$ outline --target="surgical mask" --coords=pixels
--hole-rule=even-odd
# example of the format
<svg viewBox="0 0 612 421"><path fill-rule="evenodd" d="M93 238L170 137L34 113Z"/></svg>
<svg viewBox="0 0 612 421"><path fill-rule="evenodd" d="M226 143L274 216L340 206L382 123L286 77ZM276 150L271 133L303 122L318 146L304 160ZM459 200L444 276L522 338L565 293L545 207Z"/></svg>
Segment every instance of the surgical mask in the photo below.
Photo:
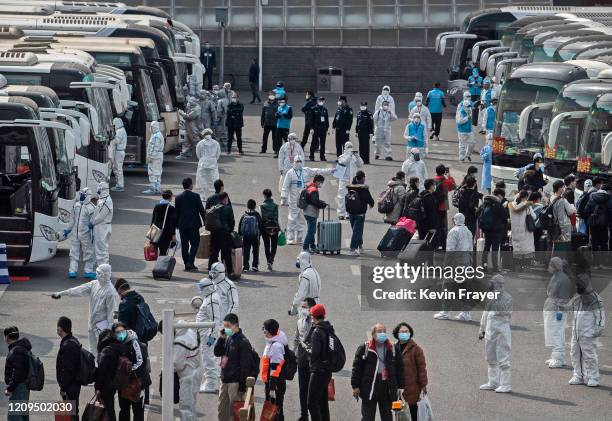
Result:
<svg viewBox="0 0 612 421"><path fill-rule="evenodd" d="M416 153L418 154L413 154L413 157L415 161L420 161L420 154Z"/></svg>
<svg viewBox="0 0 612 421"><path fill-rule="evenodd" d="M237 103L238 99L237 98L233 98L230 100L234 103Z"/></svg>
<svg viewBox="0 0 612 421"><path fill-rule="evenodd" d="M364 111L368 108L365 106L360 106L360 110L363 111Z"/></svg>
<svg viewBox="0 0 612 421"><path fill-rule="evenodd" d="M380 332L376 334L376 340L378 343L382 343L386 342L387 338L387 334L384 332Z"/></svg>
<svg viewBox="0 0 612 421"><path fill-rule="evenodd" d="M417 106L421 106L422 105L422 101L421 100L417 100L416 103Z"/></svg>
<svg viewBox="0 0 612 421"><path fill-rule="evenodd" d="M299 311L299 315L303 318L305 318L309 316L310 314L309 309L307 308L300 308Z"/></svg>
<svg viewBox="0 0 612 421"><path fill-rule="evenodd" d="M124 342L127 337L127 332L125 331L121 331L116 333L116 339L120 342Z"/></svg>
<svg viewBox="0 0 612 421"><path fill-rule="evenodd" d="M303 168L303 164L298 162L297 162L294 164L294 168L297 169L301 170Z"/></svg>
<svg viewBox="0 0 612 421"><path fill-rule="evenodd" d="M273 101L275 98L275 96L272 95L267 98L271 101Z"/></svg>
<svg viewBox="0 0 612 421"><path fill-rule="evenodd" d="M83 202L85 200L86 196L86 194L85 193L81 193L80 192L79 197L80 202Z"/></svg>
<svg viewBox="0 0 612 421"><path fill-rule="evenodd" d="M343 104L341 101L338 101L337 104L340 108Z"/></svg>
<svg viewBox="0 0 612 421"><path fill-rule="evenodd" d="M421 120L417 118L413 119L414 124L418 125L419 123L420 125Z"/></svg>
<svg viewBox="0 0 612 421"><path fill-rule="evenodd" d="M319 102L318 103L319 106L324 106L324 102L321 101Z"/></svg>
<svg viewBox="0 0 612 421"><path fill-rule="evenodd" d="M224 332L226 336L231 337L233 334L234 333L231 328L224 328Z"/></svg>
<svg viewBox="0 0 612 421"><path fill-rule="evenodd" d="M387 111L389 107L387 106L383 106L383 108L382 106L383 110Z"/></svg>
<svg viewBox="0 0 612 421"><path fill-rule="evenodd" d="M386 90L383 90L383 95L388 95L390 91Z"/></svg>
<svg viewBox="0 0 612 421"><path fill-rule="evenodd" d="M283 105L284 107L286 103L284 102L279 102L279 104L282 108Z"/></svg>
<svg viewBox="0 0 612 421"><path fill-rule="evenodd" d="M398 335L398 339L403 342L407 341L411 338L411 334L408 332L399 332Z"/></svg>

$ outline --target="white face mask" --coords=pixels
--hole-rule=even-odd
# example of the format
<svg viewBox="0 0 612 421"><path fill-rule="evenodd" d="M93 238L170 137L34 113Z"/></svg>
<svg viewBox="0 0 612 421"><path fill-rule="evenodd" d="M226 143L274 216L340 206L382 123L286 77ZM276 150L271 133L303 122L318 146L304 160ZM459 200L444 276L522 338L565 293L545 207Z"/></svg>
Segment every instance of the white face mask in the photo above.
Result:
<svg viewBox="0 0 612 421"><path fill-rule="evenodd" d="M233 98L230 100L234 103L237 103L238 101L238 99L237 98Z"/></svg>
<svg viewBox="0 0 612 421"><path fill-rule="evenodd" d="M271 101L273 101L275 98L275 96L272 95L267 98Z"/></svg>
<svg viewBox="0 0 612 421"><path fill-rule="evenodd" d="M284 102L280 102L279 105L280 106L282 107L286 105L285 104Z"/></svg>
<svg viewBox="0 0 612 421"><path fill-rule="evenodd" d="M421 100L417 100L416 103L416 105L420 107L422 105L422 101Z"/></svg>
<svg viewBox="0 0 612 421"><path fill-rule="evenodd" d="M308 308L304 308L300 307L299 312L300 317L304 318L308 317L310 313Z"/></svg>
<svg viewBox="0 0 612 421"><path fill-rule="evenodd" d="M289 140L289 143L294 144L296 140L296 139L292 137L292 138L287 139Z"/></svg>
<svg viewBox="0 0 612 421"><path fill-rule="evenodd" d="M318 102L319 107L320 106L324 106L324 102Z"/></svg>
<svg viewBox="0 0 612 421"><path fill-rule="evenodd" d="M364 111L368 108L366 106L360 106L360 110Z"/></svg>
<svg viewBox="0 0 612 421"><path fill-rule="evenodd" d="M383 93L383 95L387 96L388 94L389 96L389 91L388 90L384 90Z"/></svg>
<svg viewBox="0 0 612 421"><path fill-rule="evenodd" d="M419 124L421 120L416 118L413 120L414 124L418 125Z"/></svg>
<svg viewBox="0 0 612 421"><path fill-rule="evenodd" d="M338 101L337 104L340 108L343 104L341 101Z"/></svg>
<svg viewBox="0 0 612 421"><path fill-rule="evenodd" d="M386 106L381 107L383 108L383 110L387 111L389 107L385 105Z"/></svg>

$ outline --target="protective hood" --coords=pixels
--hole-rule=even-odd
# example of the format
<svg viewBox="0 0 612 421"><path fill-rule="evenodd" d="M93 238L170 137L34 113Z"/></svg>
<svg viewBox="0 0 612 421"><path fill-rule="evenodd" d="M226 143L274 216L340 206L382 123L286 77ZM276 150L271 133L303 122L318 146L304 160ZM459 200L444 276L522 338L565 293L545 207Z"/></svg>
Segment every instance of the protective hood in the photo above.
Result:
<svg viewBox="0 0 612 421"><path fill-rule="evenodd" d="M91 201L92 195L89 188L85 187L79 191L79 199L81 203L86 204L90 203Z"/></svg>
<svg viewBox="0 0 612 421"><path fill-rule="evenodd" d="M311 254L305 251L303 251L298 255L297 260L299 263L299 267L301 271L302 272L308 268L312 267L311 258Z"/></svg>
<svg viewBox="0 0 612 421"><path fill-rule="evenodd" d="M202 138L204 138L211 137L213 134L213 130L209 128L205 128L207 129L202 130L201 133Z"/></svg>
<svg viewBox="0 0 612 421"><path fill-rule="evenodd" d="M344 152L347 153L352 153L353 151L353 145L350 141L346 141L344 145Z"/></svg>
<svg viewBox="0 0 612 421"><path fill-rule="evenodd" d="M457 213L453 216L453 220L455 224L456 225L465 225L465 216L461 213Z"/></svg>
<svg viewBox="0 0 612 421"><path fill-rule="evenodd" d="M151 133L155 134L160 132L160 126L159 122L155 121L154 121L150 123Z"/></svg>
<svg viewBox="0 0 612 421"><path fill-rule="evenodd" d="M294 159L293 166L294 169L302 169L303 167L303 159L301 156L297 155Z"/></svg>
<svg viewBox="0 0 612 421"><path fill-rule="evenodd" d="M415 112L412 117L413 121L416 120L418 120L420 123L421 117L420 113L416 112Z"/></svg>
<svg viewBox="0 0 612 421"><path fill-rule="evenodd" d="M226 92L223 90L219 90L217 93L217 95L219 99L223 99L227 97Z"/></svg>
<svg viewBox="0 0 612 421"><path fill-rule="evenodd" d="M381 93L382 94L384 95L384 91L387 90L388 90L390 94L390 87L388 85L384 85L386 86L383 86Z"/></svg>
<svg viewBox="0 0 612 421"><path fill-rule="evenodd" d="M471 95L469 91L464 91L463 96L464 101L466 99L470 99L471 97Z"/></svg>
<svg viewBox="0 0 612 421"><path fill-rule="evenodd" d="M288 141L293 144L297 141L298 137L297 134L293 133L290 133L288 136Z"/></svg>
<svg viewBox="0 0 612 421"><path fill-rule="evenodd" d="M479 76L479 72L477 68L473 68L472 70L472 74L474 77L478 77Z"/></svg>
<svg viewBox="0 0 612 421"><path fill-rule="evenodd" d="M423 98L423 94L421 92L417 92L414 97L415 101L420 100L418 99L422 100Z"/></svg>
<svg viewBox="0 0 612 421"><path fill-rule="evenodd" d="M494 291L503 291L504 287L505 279L501 274L496 274L496 275L492 277L490 281L491 285L493 285L494 289Z"/></svg>
<svg viewBox="0 0 612 421"><path fill-rule="evenodd" d="M116 117L113 120L113 124L115 129L117 130L124 127L123 122L120 118Z"/></svg>
<svg viewBox="0 0 612 421"><path fill-rule="evenodd" d="M288 346L288 339L286 335L283 331L279 329L276 335L270 338L266 338L266 343L269 344L276 342L280 343L284 346Z"/></svg>
<svg viewBox="0 0 612 421"><path fill-rule="evenodd" d="M96 272L96 278L99 284L102 286L110 285L111 281L111 276L112 270L111 265L107 264L102 264L97 267Z"/></svg>
<svg viewBox="0 0 612 421"><path fill-rule="evenodd" d="M487 78L483 81L483 85L490 87L491 85L491 80L488 78Z"/></svg>
<svg viewBox="0 0 612 421"><path fill-rule="evenodd" d="M594 310L602 307L603 303L599 295L593 288L591 284L590 276L587 274L581 274L577 280L577 285L578 294L577 298L581 301L582 310Z"/></svg>
<svg viewBox="0 0 612 421"><path fill-rule="evenodd" d="M587 192L593 187L593 183L591 179L588 179L584 181L584 183L583 192Z"/></svg>
<svg viewBox="0 0 612 421"><path fill-rule="evenodd" d="M550 259L549 265L554 271L555 272L562 271L564 267L564 261L560 258L555 256Z"/></svg>
<svg viewBox="0 0 612 421"><path fill-rule="evenodd" d="M207 278L204 278L198 282L197 287L200 293L205 296L212 294L216 289L216 287L214 281L209 277L205 277Z"/></svg>
<svg viewBox="0 0 612 421"><path fill-rule="evenodd" d="M194 350L199 346L198 340L198 336L193 329L183 328L176 328L175 331L175 335L174 344L182 346L190 350ZM186 320L178 320L178 323L186 323Z"/></svg>
<svg viewBox="0 0 612 421"><path fill-rule="evenodd" d="M98 196L101 198L104 198L109 196L109 187L108 183L103 181L98 184L97 189Z"/></svg>
<svg viewBox="0 0 612 421"><path fill-rule="evenodd" d="M224 264L220 262L217 262L212 265L210 270L209 273L210 279L211 279L216 283L217 283L224 279L226 274L226 268Z"/></svg>

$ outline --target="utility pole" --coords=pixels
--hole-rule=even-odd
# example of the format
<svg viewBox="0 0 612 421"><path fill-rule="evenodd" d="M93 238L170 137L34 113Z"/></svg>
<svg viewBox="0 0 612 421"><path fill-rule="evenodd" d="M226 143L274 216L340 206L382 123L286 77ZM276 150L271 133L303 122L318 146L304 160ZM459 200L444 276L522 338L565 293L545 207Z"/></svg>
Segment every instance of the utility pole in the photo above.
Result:
<svg viewBox="0 0 612 421"><path fill-rule="evenodd" d="M224 82L224 55L225 33L225 29L228 19L228 7L220 7L215 9L216 22L218 22L221 30L220 39L220 54L219 77L219 85L222 86Z"/></svg>

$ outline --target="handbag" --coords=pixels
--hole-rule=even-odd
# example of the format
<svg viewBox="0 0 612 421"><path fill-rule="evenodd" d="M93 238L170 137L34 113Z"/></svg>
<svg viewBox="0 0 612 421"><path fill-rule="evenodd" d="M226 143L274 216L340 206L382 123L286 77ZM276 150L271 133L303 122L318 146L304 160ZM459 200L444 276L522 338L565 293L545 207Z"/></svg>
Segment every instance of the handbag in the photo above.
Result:
<svg viewBox="0 0 612 421"><path fill-rule="evenodd" d="M241 421L240 414L240 410L244 407L245 403L245 401L241 400L239 401L233 401L231 407L233 421Z"/></svg>
<svg viewBox="0 0 612 421"><path fill-rule="evenodd" d="M279 236L278 234L277 245L280 246L285 246L287 243L285 231L280 231Z"/></svg>
<svg viewBox="0 0 612 421"><path fill-rule="evenodd" d="M328 401L335 401L335 381L332 376L328 384L327 391L327 395Z"/></svg>
<svg viewBox="0 0 612 421"><path fill-rule="evenodd" d="M417 415L417 421L429 421L433 420L433 415L430 401L427 394L422 392L420 400L417 403L418 410Z"/></svg>
<svg viewBox="0 0 612 421"><path fill-rule="evenodd" d="M121 397L132 402L138 402L141 396L142 388L140 379L136 375L132 375L128 383L120 392Z"/></svg>
<svg viewBox="0 0 612 421"><path fill-rule="evenodd" d="M104 405L100 402L96 400L95 394L85 407L81 420L82 421L102 421L105 414L105 409Z"/></svg>
<svg viewBox="0 0 612 421"><path fill-rule="evenodd" d="M158 243L161 237L163 230L164 229L168 211L170 206L168 203L165 213L163 221L161 228L154 224L151 224L146 234L145 233L145 238L150 242L155 244Z"/></svg>
<svg viewBox="0 0 612 421"><path fill-rule="evenodd" d="M275 421L277 416L279 413L279 408L276 404L269 400L265 400L260 417L260 421Z"/></svg>
<svg viewBox="0 0 612 421"><path fill-rule="evenodd" d="M144 255L145 261L156 261L158 257L158 249L153 243L149 242L144 244Z"/></svg>
<svg viewBox="0 0 612 421"><path fill-rule="evenodd" d="M534 216L531 209L528 209L525 216L525 222L527 231L532 232L534 232L536 229L535 217Z"/></svg>

